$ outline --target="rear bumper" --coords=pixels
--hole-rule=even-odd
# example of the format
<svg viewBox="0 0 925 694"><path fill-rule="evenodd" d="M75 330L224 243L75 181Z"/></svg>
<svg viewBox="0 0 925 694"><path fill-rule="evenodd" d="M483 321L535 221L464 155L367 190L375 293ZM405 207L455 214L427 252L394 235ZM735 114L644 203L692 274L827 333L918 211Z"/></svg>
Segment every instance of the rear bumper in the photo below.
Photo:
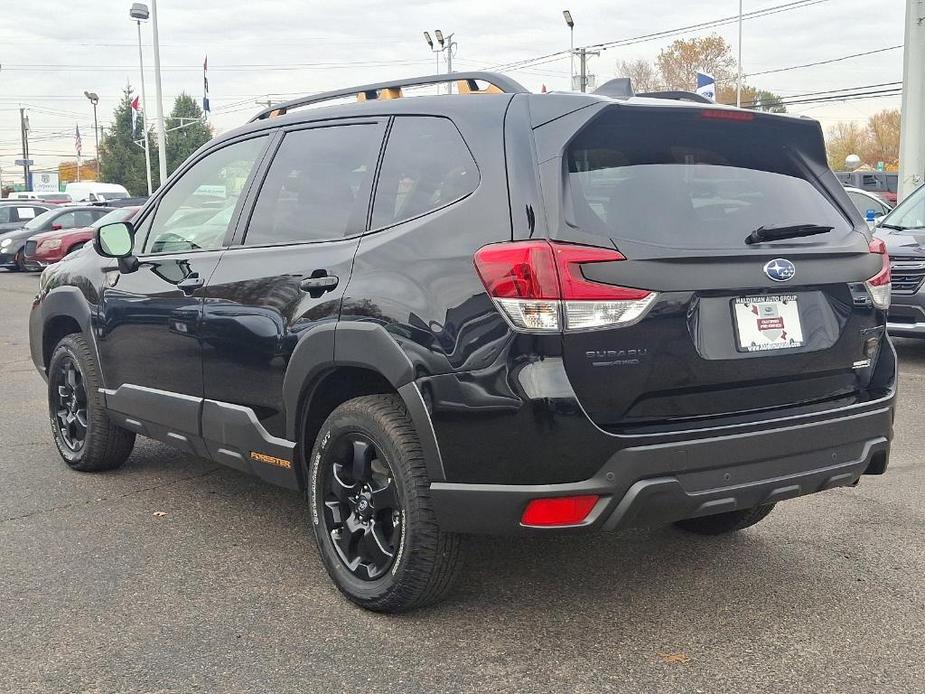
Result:
<svg viewBox="0 0 925 694"><path fill-rule="evenodd" d="M887 467L892 430L894 398L890 397L859 412L810 423L762 431L718 436L712 438L624 448L610 457L592 478L574 483L543 485L506 485L435 482L431 485L431 495L441 528L454 532L501 534L550 531L520 526L520 519L529 499L547 497L592 494L602 497L583 524L565 530L611 530L633 526L665 524L683 519L748 508L856 483L862 474L882 474Z"/></svg>

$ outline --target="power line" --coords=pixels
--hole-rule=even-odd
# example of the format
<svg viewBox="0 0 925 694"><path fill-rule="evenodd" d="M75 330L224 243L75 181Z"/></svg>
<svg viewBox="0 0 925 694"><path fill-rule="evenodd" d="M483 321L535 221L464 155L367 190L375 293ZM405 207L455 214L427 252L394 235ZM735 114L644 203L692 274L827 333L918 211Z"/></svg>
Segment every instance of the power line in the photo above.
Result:
<svg viewBox="0 0 925 694"><path fill-rule="evenodd" d="M284 64L209 64L209 72L239 72L256 70L261 71L279 71L344 69L348 68L430 64L430 60L403 60L357 61L336 61ZM69 65L47 64L3 64L3 71L40 72L50 72L121 71L137 69L137 66L123 65ZM202 64L197 65L185 65L161 66L161 72L202 71Z"/></svg>
<svg viewBox="0 0 925 694"><path fill-rule="evenodd" d="M844 92L882 88L897 88L897 85L902 85L902 81L895 81L893 82L879 83L868 85L855 86L844 88L828 90L810 92L792 95L775 100L774 103L779 103L791 102L795 99L800 99L810 97L832 95ZM745 107L757 105L758 102L757 98L749 101L743 101L742 106Z"/></svg>
<svg viewBox="0 0 925 694"><path fill-rule="evenodd" d="M886 52L902 48L903 44L853 54L830 59L803 64L786 67L772 69L756 72L748 73L742 76L747 77L763 75L782 72L816 66L834 63L850 59Z"/></svg>
<svg viewBox="0 0 925 694"><path fill-rule="evenodd" d="M735 15L632 37L589 45L584 48L605 50L614 47L631 45L691 32L728 25L739 21L739 14ZM749 20L820 4L830 0L794 0L794 1L742 14L742 21ZM485 70L509 70L542 63L557 59L561 56L568 55L570 51L566 49L534 58L486 67Z"/></svg>

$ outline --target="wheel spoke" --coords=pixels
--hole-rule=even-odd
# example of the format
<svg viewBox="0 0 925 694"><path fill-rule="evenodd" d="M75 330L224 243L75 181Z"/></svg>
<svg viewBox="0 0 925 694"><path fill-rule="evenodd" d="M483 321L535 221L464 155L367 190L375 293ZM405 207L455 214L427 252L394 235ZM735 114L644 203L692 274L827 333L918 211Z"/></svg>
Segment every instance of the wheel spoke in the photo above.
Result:
<svg viewBox="0 0 925 694"><path fill-rule="evenodd" d="M380 511L384 509L396 509L399 505L398 499L393 481L390 478L383 487L373 490L371 496L376 509Z"/></svg>
<svg viewBox="0 0 925 694"><path fill-rule="evenodd" d="M361 560L357 557L351 559L351 556L355 553L353 547L353 539L351 534L340 528L331 530L330 535L335 548L342 560L351 571L355 571Z"/></svg>
<svg viewBox="0 0 925 694"><path fill-rule="evenodd" d="M72 389L76 389L77 385L77 378L76 371L73 364L69 363L66 372L66 382L68 386Z"/></svg>
<svg viewBox="0 0 925 694"><path fill-rule="evenodd" d="M333 467L329 487L330 490L341 503L347 503L349 497L356 492L357 483L349 484L340 477L345 467L335 464Z"/></svg>
<svg viewBox="0 0 925 694"><path fill-rule="evenodd" d="M370 466L375 453L374 447L362 440L357 439L352 442L352 472L353 478L356 482L369 480L370 475Z"/></svg>
<svg viewBox="0 0 925 694"><path fill-rule="evenodd" d="M360 539L357 549L358 553L370 579L376 578L382 574L387 567L394 553L385 551L377 538L373 528L369 528Z"/></svg>
<svg viewBox="0 0 925 694"><path fill-rule="evenodd" d="M75 416L77 422L83 429L87 429L87 413L86 409L80 409L76 411Z"/></svg>
<svg viewBox="0 0 925 694"><path fill-rule="evenodd" d="M380 551L389 558L394 557L394 549L385 539L381 523L374 523L370 528L369 536L371 536Z"/></svg>

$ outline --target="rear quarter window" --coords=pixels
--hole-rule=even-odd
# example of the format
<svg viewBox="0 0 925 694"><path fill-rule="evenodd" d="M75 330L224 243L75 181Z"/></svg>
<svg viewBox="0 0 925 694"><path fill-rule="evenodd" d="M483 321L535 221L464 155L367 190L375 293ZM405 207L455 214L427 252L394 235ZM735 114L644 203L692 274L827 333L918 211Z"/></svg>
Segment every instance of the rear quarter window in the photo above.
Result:
<svg viewBox="0 0 925 694"><path fill-rule="evenodd" d="M479 173L472 155L455 125L449 119L438 117L410 117L402 116L395 119L389 138L378 182L373 211L372 228L382 228L429 213L460 200L475 191L479 182Z"/></svg>

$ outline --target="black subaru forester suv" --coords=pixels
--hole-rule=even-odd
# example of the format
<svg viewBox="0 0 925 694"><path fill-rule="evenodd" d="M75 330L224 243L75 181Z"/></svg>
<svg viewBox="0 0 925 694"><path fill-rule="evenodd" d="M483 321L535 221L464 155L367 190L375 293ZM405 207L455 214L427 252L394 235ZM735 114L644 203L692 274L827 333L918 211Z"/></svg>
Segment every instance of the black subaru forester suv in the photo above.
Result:
<svg viewBox="0 0 925 694"><path fill-rule="evenodd" d="M247 125L213 140L192 156L147 203L134 222L102 226L94 246L45 270L30 320L32 358L48 382L50 425L60 454L75 471L109 470L125 462L139 433L306 494L321 559L339 589L358 605L377 611L401 611L438 600L452 585L462 534L596 531L673 522L692 533L717 534L752 526L782 500L849 484L886 470L892 433L897 358L883 327L891 289L888 258L827 166L820 125L814 120L727 108L680 93L634 96L625 81L606 85L596 94L532 94L500 74L453 74L455 94L398 98L448 76L371 85L299 99L263 112Z"/></svg>

